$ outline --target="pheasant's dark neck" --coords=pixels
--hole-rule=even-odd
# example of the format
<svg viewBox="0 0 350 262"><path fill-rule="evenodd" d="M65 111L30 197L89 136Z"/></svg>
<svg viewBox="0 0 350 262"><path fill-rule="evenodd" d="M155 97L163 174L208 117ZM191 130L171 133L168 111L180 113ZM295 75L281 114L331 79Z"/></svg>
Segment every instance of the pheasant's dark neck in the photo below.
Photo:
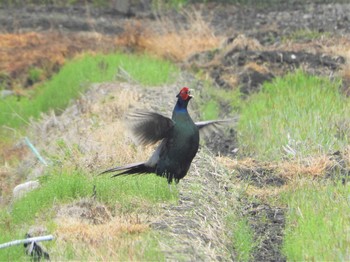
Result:
<svg viewBox="0 0 350 262"><path fill-rule="evenodd" d="M187 112L187 107L189 100L183 101L185 100L179 99L178 100L175 106L173 113L178 113L183 112L187 113L188 111Z"/></svg>

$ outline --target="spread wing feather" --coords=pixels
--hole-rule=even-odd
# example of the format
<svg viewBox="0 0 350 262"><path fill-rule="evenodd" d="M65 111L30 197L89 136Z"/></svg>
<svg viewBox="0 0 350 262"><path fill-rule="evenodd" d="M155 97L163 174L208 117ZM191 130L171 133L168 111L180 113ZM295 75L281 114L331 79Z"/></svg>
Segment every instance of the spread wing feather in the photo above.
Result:
<svg viewBox="0 0 350 262"><path fill-rule="evenodd" d="M169 118L154 112L142 112L134 112L128 115L127 119L129 120L129 125L131 130L138 142L143 145L153 144L162 139L166 137L171 129L173 128L174 124L173 120Z"/></svg>

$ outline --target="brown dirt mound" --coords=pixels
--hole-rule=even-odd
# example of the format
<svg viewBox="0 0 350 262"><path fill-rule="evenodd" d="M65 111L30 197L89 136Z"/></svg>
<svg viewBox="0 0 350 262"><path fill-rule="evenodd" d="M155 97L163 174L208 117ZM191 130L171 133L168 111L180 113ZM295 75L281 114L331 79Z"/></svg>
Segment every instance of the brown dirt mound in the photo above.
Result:
<svg viewBox="0 0 350 262"><path fill-rule="evenodd" d="M66 60L82 52L95 51L110 51L115 49L115 44L113 38L96 34L75 35L69 34L62 34L55 32L41 33L32 32L21 34L0 34L0 87L10 89L21 87L19 86L27 87L44 80L48 78L62 66ZM30 71L35 69L39 71L39 76L34 76Z"/></svg>

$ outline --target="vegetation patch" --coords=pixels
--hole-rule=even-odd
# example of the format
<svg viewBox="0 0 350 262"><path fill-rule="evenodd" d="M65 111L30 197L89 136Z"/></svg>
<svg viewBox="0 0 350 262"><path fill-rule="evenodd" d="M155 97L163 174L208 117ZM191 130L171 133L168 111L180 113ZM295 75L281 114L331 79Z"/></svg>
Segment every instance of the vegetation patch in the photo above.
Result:
<svg viewBox="0 0 350 262"><path fill-rule="evenodd" d="M282 78L277 78L271 83L265 83L261 91L249 98L247 103L242 109L238 130L239 134L238 138L244 155L251 155L260 159L280 159L285 157L292 158L301 158L319 154L333 152L345 147L349 142L350 123L347 117L349 113L349 100L340 94L340 81L331 81L325 78L307 75L300 71L294 74L290 74Z"/></svg>
<svg viewBox="0 0 350 262"><path fill-rule="evenodd" d="M77 172L66 171L62 172L55 171L49 176L41 177L41 187L29 193L22 198L14 202L10 211L0 210L0 243L23 237L26 231L32 223L38 223L50 228L60 236L58 242L67 247L73 240L80 240L76 244L96 241L98 231L99 237L105 243L108 239L108 233L101 235L101 228L117 231L124 242L126 238L134 242L134 234L139 238L143 236L139 234L148 232L148 225L133 214L150 214L156 210L156 203L163 202L177 202L177 191L170 191L165 180L156 176L142 176L114 179L107 177L93 177ZM82 198L87 198L83 205L73 211L75 206L71 210L54 221L56 214L54 207L66 203L71 203ZM22 258L23 247L7 248L0 255L0 260ZM67 259L80 259L90 257L84 252L74 252L71 258L68 251L60 251L60 246L51 245L52 252L63 252L58 257L62 256ZM83 207L89 206L89 212L83 212L77 217L73 216ZM97 209L95 205L90 207L95 200L102 204ZM155 241L151 241L149 245L156 247ZM144 236L150 239L150 232ZM102 219L102 214L107 215ZM77 235L72 236L76 231ZM89 225L84 225L84 221Z"/></svg>
<svg viewBox="0 0 350 262"><path fill-rule="evenodd" d="M218 88L213 85L205 80L203 89L201 90L199 102L195 102L197 103L201 113L201 118L205 120L210 120L222 118L227 118L228 114L238 115L238 113L242 104L241 94L239 89L229 90ZM203 78L204 76L198 75L199 78Z"/></svg>
<svg viewBox="0 0 350 262"><path fill-rule="evenodd" d="M108 55L86 55L75 59L68 63L55 75L50 80L28 94L28 97L23 97L19 99L15 97L10 97L0 101L0 126L5 125L8 127L19 127L27 124L31 117L38 118L42 112L46 112L51 109L59 112L65 108L72 99L76 98L89 87L91 83L109 81L115 80L118 75L127 80L139 82L145 85L158 85L173 81L178 73L178 69L169 62L160 60L147 55L128 55L119 53Z"/></svg>
<svg viewBox="0 0 350 262"><path fill-rule="evenodd" d="M208 22L204 20L200 12L192 11L184 11L180 13L187 19L187 25L182 26L182 25L164 17L165 16L160 17L159 24L153 26L156 29L151 29L146 25L141 24L138 20L130 23L125 26L125 32L118 37L116 41L119 45L125 46L137 51L144 51L162 58L166 58L178 62L186 61L188 58L197 53L218 48L223 38L219 36L214 35L213 31Z"/></svg>
<svg viewBox="0 0 350 262"><path fill-rule="evenodd" d="M349 203L350 187L346 184L340 182L328 181L324 181L323 183L311 181L306 181L304 185L300 186L282 194L281 199L288 205L288 209L286 219L286 225L283 250L288 260L293 261L313 260L318 261L329 261L334 260L345 261L349 259L350 251L349 247L350 235L350 208Z"/></svg>
<svg viewBox="0 0 350 262"><path fill-rule="evenodd" d="M317 39L328 38L332 35L328 32L322 32L311 30L300 29L293 32L288 36L283 39L285 41L291 40L298 41L312 41Z"/></svg>
<svg viewBox="0 0 350 262"><path fill-rule="evenodd" d="M256 246L254 239L254 233L249 224L247 218L243 217L238 217L238 215L233 214L228 216L226 221L227 225L226 225L231 231L231 238L232 244L234 248L235 259L238 261L251 261L253 257L253 251Z"/></svg>

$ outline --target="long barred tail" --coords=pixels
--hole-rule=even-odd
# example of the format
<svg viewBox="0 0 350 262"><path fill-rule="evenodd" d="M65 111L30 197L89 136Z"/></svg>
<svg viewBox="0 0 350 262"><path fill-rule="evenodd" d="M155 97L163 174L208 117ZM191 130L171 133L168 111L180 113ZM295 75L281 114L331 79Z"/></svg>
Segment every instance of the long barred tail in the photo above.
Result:
<svg viewBox="0 0 350 262"><path fill-rule="evenodd" d="M145 162L141 162L139 163L135 163L123 166L112 168L104 171L99 175L103 174L115 172L118 172L111 177L114 177L122 175L142 174L149 173L154 173L156 168L145 165Z"/></svg>

